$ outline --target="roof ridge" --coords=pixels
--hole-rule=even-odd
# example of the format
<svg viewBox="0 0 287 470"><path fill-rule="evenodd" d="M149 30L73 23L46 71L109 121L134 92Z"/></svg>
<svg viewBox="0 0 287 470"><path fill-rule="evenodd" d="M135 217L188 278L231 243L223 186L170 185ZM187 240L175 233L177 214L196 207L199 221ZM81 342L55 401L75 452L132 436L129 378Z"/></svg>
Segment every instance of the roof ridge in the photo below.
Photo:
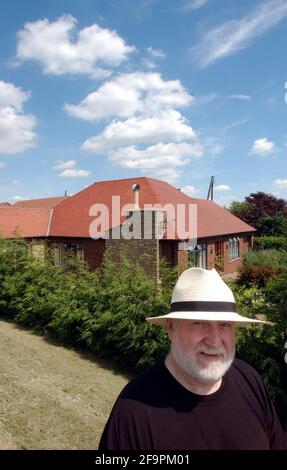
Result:
<svg viewBox="0 0 287 470"><path fill-rule="evenodd" d="M33 200L54 199L62 198L67 197L69 196L50 196L48 197L40 197L36 198L24 199L22 201L22 199L16 202L23 202Z"/></svg>
<svg viewBox="0 0 287 470"><path fill-rule="evenodd" d="M52 209L48 207L20 207L12 205L9 206L5 206L7 207L2 206L2 208L0 205L0 209L5 209L22 210L37 210L44 211L42 210L49 211Z"/></svg>
<svg viewBox="0 0 287 470"><path fill-rule="evenodd" d="M49 217L48 225L47 228L46 237L48 237L50 233L51 223L52 223L52 219L54 208L53 208L49 211L51 211Z"/></svg>

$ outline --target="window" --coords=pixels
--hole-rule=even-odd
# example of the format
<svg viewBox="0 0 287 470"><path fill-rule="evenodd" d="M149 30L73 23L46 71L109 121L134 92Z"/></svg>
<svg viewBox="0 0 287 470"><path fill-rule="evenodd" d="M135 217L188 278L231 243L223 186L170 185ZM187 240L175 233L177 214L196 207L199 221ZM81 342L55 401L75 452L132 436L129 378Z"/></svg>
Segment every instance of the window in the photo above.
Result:
<svg viewBox="0 0 287 470"><path fill-rule="evenodd" d="M229 255L229 260L233 260L239 258L239 244L240 240L239 237L234 237L229 239L229 251L228 249Z"/></svg>
<svg viewBox="0 0 287 470"><path fill-rule="evenodd" d="M73 263L84 260L84 247L82 243L54 243L54 262L55 266L64 266L68 268L72 268Z"/></svg>
<svg viewBox="0 0 287 470"><path fill-rule="evenodd" d="M192 249L189 250L189 265L191 266L200 267L204 269L208 268L207 267L206 245L206 244L207 243L201 243L203 244L198 244Z"/></svg>

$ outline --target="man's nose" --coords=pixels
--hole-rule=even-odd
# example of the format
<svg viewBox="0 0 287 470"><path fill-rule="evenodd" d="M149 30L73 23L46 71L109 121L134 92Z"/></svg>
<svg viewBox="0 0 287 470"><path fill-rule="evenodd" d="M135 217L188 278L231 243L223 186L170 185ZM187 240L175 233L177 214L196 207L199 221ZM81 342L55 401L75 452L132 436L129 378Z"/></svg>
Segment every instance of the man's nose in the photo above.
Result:
<svg viewBox="0 0 287 470"><path fill-rule="evenodd" d="M205 339L205 343L209 346L213 347L217 347L221 346L221 339L219 326L215 323L210 323L208 326L206 333Z"/></svg>

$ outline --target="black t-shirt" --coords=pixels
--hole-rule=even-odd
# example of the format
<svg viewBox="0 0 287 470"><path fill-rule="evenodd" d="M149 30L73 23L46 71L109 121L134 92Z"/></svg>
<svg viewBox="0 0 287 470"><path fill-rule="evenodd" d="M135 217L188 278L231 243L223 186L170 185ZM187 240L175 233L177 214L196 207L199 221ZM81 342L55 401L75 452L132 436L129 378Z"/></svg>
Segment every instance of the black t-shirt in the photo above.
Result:
<svg viewBox="0 0 287 470"><path fill-rule="evenodd" d="M204 396L197 395L189 391L174 379L162 361L131 381L122 391L114 406L101 438L99 450L212 450L223 449L254 450L285 449L283 432L276 413L264 386L257 372L247 364L236 359L224 377L219 390L212 394Z"/></svg>

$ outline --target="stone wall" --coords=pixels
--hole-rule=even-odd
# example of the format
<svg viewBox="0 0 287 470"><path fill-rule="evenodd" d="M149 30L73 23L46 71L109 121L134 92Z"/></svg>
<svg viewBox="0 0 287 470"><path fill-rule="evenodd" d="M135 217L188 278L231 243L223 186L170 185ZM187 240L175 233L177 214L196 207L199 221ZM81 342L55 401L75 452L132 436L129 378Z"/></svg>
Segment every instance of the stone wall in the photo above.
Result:
<svg viewBox="0 0 287 470"><path fill-rule="evenodd" d="M154 276L159 280L160 243L160 238L162 234L164 218L163 210L149 209L142 210L140 209L134 209L130 214L126 221L119 227L108 232L105 242L106 249L112 258L118 263L121 254L126 256L133 262L138 262L144 268L146 272Z"/></svg>
<svg viewBox="0 0 287 470"><path fill-rule="evenodd" d="M40 240L35 239L31 241L31 243L30 247L32 256L39 261L44 262L45 258L45 247L46 245L44 240L38 239Z"/></svg>
<svg viewBox="0 0 287 470"><path fill-rule="evenodd" d="M138 263L144 268L146 272L158 278L159 276L159 240L135 240L137 239L126 240L122 239L118 240L110 239L106 239L106 250L109 255L117 264L120 260L121 255L127 256L133 263Z"/></svg>

